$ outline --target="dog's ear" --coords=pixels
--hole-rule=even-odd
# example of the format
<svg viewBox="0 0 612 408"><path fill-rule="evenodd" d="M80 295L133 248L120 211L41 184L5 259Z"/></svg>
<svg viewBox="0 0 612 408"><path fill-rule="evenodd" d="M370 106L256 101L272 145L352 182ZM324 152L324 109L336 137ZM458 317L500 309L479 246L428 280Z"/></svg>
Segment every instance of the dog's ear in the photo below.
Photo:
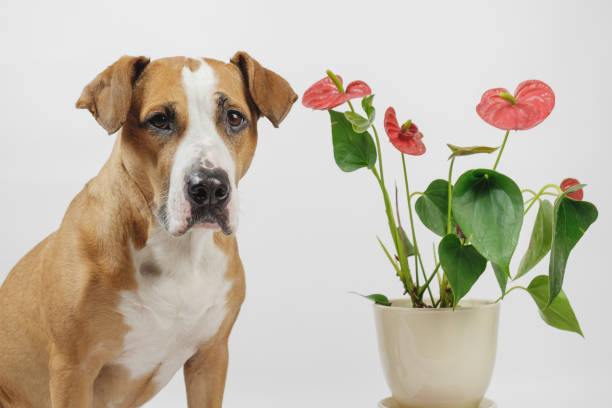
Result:
<svg viewBox="0 0 612 408"><path fill-rule="evenodd" d="M252 100L261 114L269 119L272 124L277 127L290 111L291 107L298 97L293 90L287 81L277 74L261 66L256 60L252 58L245 52L238 52L232 57L231 62L235 64L240 68Z"/></svg>
<svg viewBox="0 0 612 408"><path fill-rule="evenodd" d="M80 97L76 103L76 107L80 109L88 109L100 125L110 134L116 132L126 121L131 102L133 85L150 60L144 56L137 57L123 56L97 76L85 87Z"/></svg>

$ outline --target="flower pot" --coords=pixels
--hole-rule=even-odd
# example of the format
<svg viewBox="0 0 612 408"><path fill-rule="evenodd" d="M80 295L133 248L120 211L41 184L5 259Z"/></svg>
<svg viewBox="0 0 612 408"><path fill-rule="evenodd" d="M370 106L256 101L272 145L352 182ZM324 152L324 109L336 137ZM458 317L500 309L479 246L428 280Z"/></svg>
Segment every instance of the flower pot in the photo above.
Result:
<svg viewBox="0 0 612 408"><path fill-rule="evenodd" d="M373 305L381 361L385 377L396 405L402 408L478 408L490 383L496 355L498 326L500 304L477 300L465 300L455 309L425 309L413 308L409 299L392 300L392 306Z"/></svg>

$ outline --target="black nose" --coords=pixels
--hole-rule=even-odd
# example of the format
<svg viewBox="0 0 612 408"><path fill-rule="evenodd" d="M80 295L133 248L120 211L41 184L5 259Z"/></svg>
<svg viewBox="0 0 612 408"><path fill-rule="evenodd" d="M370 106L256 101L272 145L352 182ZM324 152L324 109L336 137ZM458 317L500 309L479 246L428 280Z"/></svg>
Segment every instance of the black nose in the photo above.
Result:
<svg viewBox="0 0 612 408"><path fill-rule="evenodd" d="M217 207L222 208L227 204L230 194L230 188L229 179L227 173L220 169L199 169L187 174L186 181L187 195L192 203L198 207Z"/></svg>

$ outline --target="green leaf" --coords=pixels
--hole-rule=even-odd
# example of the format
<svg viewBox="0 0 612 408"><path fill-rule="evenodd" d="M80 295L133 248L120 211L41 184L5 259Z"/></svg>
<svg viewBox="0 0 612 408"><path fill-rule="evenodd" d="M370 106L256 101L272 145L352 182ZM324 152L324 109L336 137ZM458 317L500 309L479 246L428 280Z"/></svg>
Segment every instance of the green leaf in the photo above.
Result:
<svg viewBox="0 0 612 408"><path fill-rule="evenodd" d="M347 121L343 113L331 110L329 111L332 127L332 139L334 151L334 157L337 164L342 171L351 172L363 167L374 168L376 161L376 147L370 134L366 132L360 134L353 131L351 123Z"/></svg>
<svg viewBox="0 0 612 408"><path fill-rule="evenodd" d="M454 234L448 234L440 242L438 252L439 250L440 263L446 275L454 294L454 306L456 306L460 299L465 296L473 285L483 273L486 268L487 260L471 245L463 246L459 238Z"/></svg>
<svg viewBox="0 0 612 408"><path fill-rule="evenodd" d="M391 303L386 296L381 294L376 294L364 295L354 292L350 292L352 293L367 299L371 300L376 304L377 304L385 306L391 306Z"/></svg>
<svg viewBox="0 0 612 408"><path fill-rule="evenodd" d="M504 175L488 169L468 170L462 174L455 184L452 196L452 211L456 221L468 239L481 254L509 276L509 264L517 244L523 220L523 200L520 190L514 181Z"/></svg>
<svg viewBox="0 0 612 408"><path fill-rule="evenodd" d="M361 102L362 106L363 109L366 113L371 124L374 121L375 117L375 109L372 104L373 99L375 94L371 94L371 95L364 97Z"/></svg>
<svg viewBox="0 0 612 408"><path fill-rule="evenodd" d="M549 300L549 305L561 291L564 277L567 260L571 251L588 228L598 218L598 212L596 208L592 203L583 201L577 201L568 197L567 194L571 193L573 189L569 189L560 196L555 204L553 214L553 229L551 254L549 267L550 289L551 296Z"/></svg>
<svg viewBox="0 0 612 408"><path fill-rule="evenodd" d="M351 124L353 130L357 133L362 133L366 131L370 126L371 122L367 119L358 114L351 111L347 111L343 113L345 117Z"/></svg>
<svg viewBox="0 0 612 408"><path fill-rule="evenodd" d="M504 271L504 270L497 265L493 263L492 262L492 267L501 290L502 296L503 298L504 296L507 285L508 280L508 276Z"/></svg>
<svg viewBox="0 0 612 408"><path fill-rule="evenodd" d="M406 233L403 228L404 227L399 226L398 230L399 230L401 240L404 245L404 253L406 257L414 256L415 254L414 246L413 245L406 234Z"/></svg>
<svg viewBox="0 0 612 408"><path fill-rule="evenodd" d="M579 334L584 337L576 317L564 292L560 291L553 301L547 306L549 298L549 279L546 275L535 276L527 288L528 293L531 295L538 307L541 318L548 324L553 327L563 330L571 331Z"/></svg>
<svg viewBox="0 0 612 408"><path fill-rule="evenodd" d="M443 237L447 234L448 201L448 184L447 180L437 179L429 184L423 195L418 198L415 204L415 210L422 223L430 230L436 234ZM456 225L452 219L451 219L452 226Z"/></svg>
<svg viewBox="0 0 612 408"><path fill-rule="evenodd" d="M524 275L536 265L551 249L552 237L553 205L547 200L542 200L534 224L528 249L521 261L517 274L514 279L517 279Z"/></svg>
<svg viewBox="0 0 612 408"><path fill-rule="evenodd" d="M499 147L477 146L465 147L461 147L450 144L446 144L451 150L452 152L448 159L459 156L463 156L476 154L483 153L491 153L499 149Z"/></svg>

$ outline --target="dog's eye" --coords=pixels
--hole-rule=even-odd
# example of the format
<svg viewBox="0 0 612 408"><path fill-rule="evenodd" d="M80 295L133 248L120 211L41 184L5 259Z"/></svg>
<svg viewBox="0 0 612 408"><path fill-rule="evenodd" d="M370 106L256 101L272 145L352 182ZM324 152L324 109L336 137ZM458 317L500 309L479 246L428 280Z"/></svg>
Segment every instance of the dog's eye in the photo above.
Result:
<svg viewBox="0 0 612 408"><path fill-rule="evenodd" d="M234 128L238 128L239 127L244 123L245 119L243 115L239 112L234 110L231 110L227 112L227 121L230 126Z"/></svg>
<svg viewBox="0 0 612 408"><path fill-rule="evenodd" d="M148 121L153 127L164 130L168 130L170 127L170 121L167 115L162 113L158 113L151 117Z"/></svg>

